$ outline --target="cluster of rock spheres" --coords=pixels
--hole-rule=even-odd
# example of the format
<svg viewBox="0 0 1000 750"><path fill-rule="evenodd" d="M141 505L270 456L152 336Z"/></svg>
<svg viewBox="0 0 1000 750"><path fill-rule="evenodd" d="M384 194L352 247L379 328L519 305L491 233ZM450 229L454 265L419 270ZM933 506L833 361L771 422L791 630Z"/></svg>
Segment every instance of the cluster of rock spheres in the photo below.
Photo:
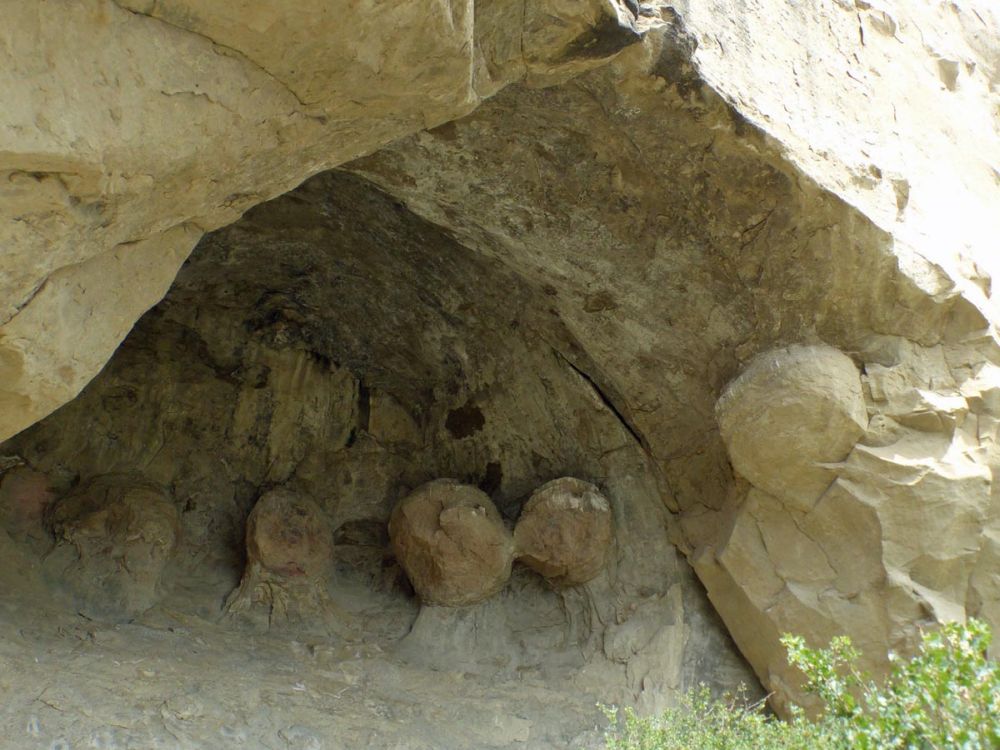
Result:
<svg viewBox="0 0 1000 750"><path fill-rule="evenodd" d="M400 500L391 514L387 531L396 557L424 605L459 607L477 604L498 593L507 584L515 558L540 574L556 589L581 585L595 578L606 565L614 536L611 506L596 486L578 479L566 477L548 482L530 496L512 535L490 497L476 487L447 478L430 481ZM163 490L138 476L107 475L94 478L60 499L44 497L45 520L57 543L45 559L46 573L53 582L70 592L81 612L94 619L116 622L130 621L153 606L162 596L161 577L178 545L181 526L175 505ZM335 627L342 614L330 597L335 532L320 506L304 495L280 487L262 494L247 518L245 538L247 560L240 584L228 597L225 608L232 617L261 606L270 624L326 622ZM24 506L33 477L45 488L44 477L21 471L5 488L3 500Z"/></svg>
<svg viewBox="0 0 1000 750"><path fill-rule="evenodd" d="M417 489L396 505L389 522L389 534L395 554L424 603L448 606L474 605L501 591L510 576L513 560L519 560L557 587L581 585L597 576L605 566L613 537L613 525L610 504L594 485L568 476L548 482L530 495L511 535L491 499L479 489L446 478L430 482Z"/></svg>
<svg viewBox="0 0 1000 750"><path fill-rule="evenodd" d="M994 281L1000 277L1000 16L991 0L798 3L736 0L702 3L531 0L380 5L272 0L238 8L205 0L89 0L75 3L6 3L0 70L4 107L0 141L0 438L12 437L76 397L111 356L141 314L161 299L199 238L321 171L344 164L469 250L519 276L562 327L541 337L617 417L656 470L660 498L673 515L671 538L691 563L741 651L779 703L799 694L778 642L781 632L797 632L816 642L847 632L878 670L889 651L909 648L923 627L975 615L1000 628L1000 311ZM393 519L395 545L426 600L460 601L466 582L479 598L497 590L515 556L559 586L581 581L595 569L548 524L602 538L609 532L584 493L539 491L510 538L484 500L434 484L406 502ZM80 565L52 574L107 582L107 599L129 611L145 606L109 573L111 562L152 583L175 542L176 519L157 488L115 479L80 487L53 528ZM292 528L273 532L274 509L290 501L276 494L256 514L248 534L253 560L231 609L258 600L287 610L277 586L319 568L326 551L308 504L298 504ZM27 519L40 507L38 484L24 472L3 484ZM111 540L109 557L90 554L101 538Z"/></svg>

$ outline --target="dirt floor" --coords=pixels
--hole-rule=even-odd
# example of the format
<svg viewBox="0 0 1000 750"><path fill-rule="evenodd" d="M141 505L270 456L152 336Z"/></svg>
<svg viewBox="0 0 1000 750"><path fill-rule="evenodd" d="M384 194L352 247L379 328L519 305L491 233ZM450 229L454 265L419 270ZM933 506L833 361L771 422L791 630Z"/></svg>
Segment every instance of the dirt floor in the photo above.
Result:
<svg viewBox="0 0 1000 750"><path fill-rule="evenodd" d="M600 747L602 717L594 693L554 687L551 675L509 674L500 666L492 673L480 663L465 670L452 658L450 670L429 669L426 656L408 651L406 638L387 646L386 632L368 637L290 637L286 634L259 634L197 616L173 614L167 605L132 624L106 625L76 615L41 609L19 597L0 605L0 747L15 749L250 748L324 750L344 748L583 748Z"/></svg>

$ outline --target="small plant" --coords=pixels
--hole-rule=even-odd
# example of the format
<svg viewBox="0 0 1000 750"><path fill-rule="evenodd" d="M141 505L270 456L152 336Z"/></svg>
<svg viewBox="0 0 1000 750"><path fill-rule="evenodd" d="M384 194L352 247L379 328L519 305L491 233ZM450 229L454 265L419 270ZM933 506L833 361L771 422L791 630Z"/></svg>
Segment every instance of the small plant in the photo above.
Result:
<svg viewBox="0 0 1000 750"><path fill-rule="evenodd" d="M814 726L803 720L788 723L777 720L768 714L764 702L748 703L742 686L736 696L721 700L713 697L707 686L701 686L683 696L678 706L668 709L663 715L653 718L640 717L628 707L619 715L616 709L603 708L613 727L606 736L608 750L768 750L773 747L792 750L815 750L822 747L822 738Z"/></svg>
<svg viewBox="0 0 1000 750"><path fill-rule="evenodd" d="M835 638L827 650L813 650L806 647L800 637L785 636L782 641L788 651L790 662L807 676L807 689L819 696L827 710L821 722L826 732L843 746L862 750L936 750L940 749L985 750L1000 748L1000 667L985 657L991 636L988 627L980 621L971 620L966 624L951 623L924 634L919 651L911 660L895 663L890 675L881 687L856 669L858 654L846 637Z"/></svg>
<svg viewBox="0 0 1000 750"><path fill-rule="evenodd" d="M835 638L826 649L808 649L800 637L787 635L781 640L788 652L790 663L805 673L807 689L819 697L825 709L815 722L808 721L797 711L790 722L769 715L762 703L748 704L743 693L730 700L716 700L704 686L686 695L678 706L655 718L642 718L630 710L604 709L612 724L606 736L608 750L863 750L988 750L1000 748L1000 667L985 657L991 639L987 625L972 619L966 624L948 624L923 636L919 652L911 660L895 662L888 679L880 686L857 670L858 653L847 637Z"/></svg>

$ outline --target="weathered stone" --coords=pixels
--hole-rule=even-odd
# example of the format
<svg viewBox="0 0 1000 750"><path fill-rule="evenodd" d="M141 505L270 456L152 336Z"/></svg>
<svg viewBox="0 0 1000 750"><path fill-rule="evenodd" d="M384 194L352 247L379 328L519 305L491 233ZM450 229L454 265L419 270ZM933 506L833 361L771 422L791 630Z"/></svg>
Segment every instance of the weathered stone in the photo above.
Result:
<svg viewBox="0 0 1000 750"><path fill-rule="evenodd" d="M877 675L888 670L890 652L907 653L919 640L919 628L973 616L993 617L997 588L983 572L995 564L993 540L997 523L990 466L996 465L995 419L990 396L999 382L992 367L982 367L958 389L945 364L931 352L915 358L909 346L901 346L893 364L866 363L864 380L873 416L869 430L843 460L830 468L835 479L814 504L806 506L766 494L757 486L774 481L764 472L744 471L755 484L743 500L729 509L730 517L720 530L713 547L703 550L695 559L696 570L751 663L775 691L774 702L781 710L802 699L800 676L789 668L775 636L783 632L801 633L820 645L837 634L848 634L863 652L863 667ZM817 407L827 406L834 389L813 392ZM771 435L782 437L786 429L767 411ZM788 460L773 462L771 472L781 474ZM735 399L749 390L730 389L724 398ZM815 435L802 437L793 445L811 445ZM719 413L732 414L731 401ZM767 439L762 429L755 439ZM795 411L784 417L797 420Z"/></svg>
<svg viewBox="0 0 1000 750"><path fill-rule="evenodd" d="M133 619L154 605L162 594L161 578L176 549L180 532L178 513L170 497L161 489L137 477L124 475L108 475L94 478L58 501L52 511L50 521L57 545L45 562L46 576L69 589L77 607L89 617L113 621Z"/></svg>
<svg viewBox="0 0 1000 750"><path fill-rule="evenodd" d="M240 585L227 599L226 608L230 614L242 614L260 604L266 611L268 624L315 619L320 621L331 612L332 604L328 590L333 559L333 534L328 521L314 502L286 489L276 489L266 493L256 503L247 520L246 537L247 562Z"/></svg>
<svg viewBox="0 0 1000 750"><path fill-rule="evenodd" d="M801 696L782 660L778 633L793 629L815 642L845 631L864 646L876 668L886 650L910 644L917 625L979 613L997 625L998 449L997 303L1000 140L996 136L999 18L990 2L744 3L673 3L671 8L564 0L415 3L387 15L379 5L333 13L327 3L268 0L236 12L205 0L10 4L0 77L7 107L1 132L0 434L18 430L76 393L167 283L197 237L325 167L394 143L350 166L388 191L390 209L343 205L360 194L341 181L323 201L304 190L280 203L284 232L249 217L232 231L266 234L215 250L215 264L195 265L167 313L145 325L93 390L19 441L17 451L48 473L58 464L84 475L139 469L184 498L185 541L222 550L256 489L296 476L338 521L384 521L398 489L441 475L481 483L508 514L540 478L569 473L599 477L623 518L633 511L647 522L616 529L622 562L587 587L552 592L525 572L523 610L492 600L540 655L544 631L593 653L603 619L623 592L663 590L674 570L654 566L672 555L650 497L680 514L676 533L742 650L779 701ZM821 339L861 364L869 430L838 456L789 465L801 487L768 486L788 465L735 478L712 414L721 390L759 351ZM621 661L648 635L665 661L647 677L641 653L625 667L629 700L645 685L663 697L680 684L676 659L687 622L662 629L634 624L609 641L609 657ZM399 230L395 212L439 225L449 242ZM482 612L454 612L469 619L457 640L473 644ZM617 54L644 24L665 28ZM806 448L835 442L807 430ZM355 233L326 253L331 235Z"/></svg>
<svg viewBox="0 0 1000 750"><path fill-rule="evenodd" d="M583 584L597 576L606 565L614 534L611 509L607 500L595 485L575 478L563 477L549 482L536 490L525 504L514 530L515 557L540 574L556 587L568 587Z"/></svg>
<svg viewBox="0 0 1000 750"><path fill-rule="evenodd" d="M396 556L424 604L458 607L474 604L489 598L501 590L510 576L513 553L512 539L491 499L478 489L449 479L438 479L421 486L400 501L392 513L389 523L389 534Z"/></svg>
<svg viewBox="0 0 1000 750"><path fill-rule="evenodd" d="M22 465L17 465L0 475L0 528L4 528L16 538L34 538L40 541L45 536L44 517L56 497L48 477L44 474Z"/></svg>
<svg viewBox="0 0 1000 750"><path fill-rule="evenodd" d="M843 460L866 429L868 421L858 370L849 357L829 346L793 346L758 355L726 389L717 403L716 413L721 433L735 470L756 486L799 510L809 510L835 476L827 465Z"/></svg>
<svg viewBox="0 0 1000 750"><path fill-rule="evenodd" d="M138 317L159 299L203 232L231 223L252 206L291 189L307 177L371 151L399 137L465 115L485 97L526 76L551 85L599 65L659 23L657 16L616 0L440 3L424 0L393 8L311 0L301 3L271 0L235 9L204 0L86 0L70 6L6 3L2 16L13 41L0 49L0 89L5 106L0 129L0 408L0 440L9 437L75 396L104 364Z"/></svg>

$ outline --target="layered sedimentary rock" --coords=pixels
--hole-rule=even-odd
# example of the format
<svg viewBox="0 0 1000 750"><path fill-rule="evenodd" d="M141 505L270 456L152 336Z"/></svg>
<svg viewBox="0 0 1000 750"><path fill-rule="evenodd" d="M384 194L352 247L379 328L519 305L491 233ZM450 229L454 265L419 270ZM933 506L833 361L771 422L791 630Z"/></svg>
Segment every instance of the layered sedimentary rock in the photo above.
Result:
<svg viewBox="0 0 1000 750"><path fill-rule="evenodd" d="M653 12L608 0L568 4L549 0L439 3L423 1L392 8L312 0L305 4L280 0L226 7L203 0L168 2L92 0L75 4L4 1L0 10L10 35L0 50L0 91L6 104L0 127L0 244L5 248L0 267L0 437L9 437L72 398L98 372L142 312L159 300L202 233L234 221L249 207L288 190L312 174L368 152L397 137L459 117L510 82L526 78L550 84L600 64L658 22Z"/></svg>
<svg viewBox="0 0 1000 750"><path fill-rule="evenodd" d="M903 208L894 223L868 207L886 184L875 178L870 196L859 184L839 195L831 189L843 164L786 152L758 112L707 81L725 71L700 66L720 49L713 38L678 22L673 31L622 53L612 63L553 90L507 89L462 120L407 139L350 165L474 248L543 283L551 305L589 360L583 368L659 465L665 502L679 513L678 537L739 644L780 705L800 694L783 664L782 631L798 631L815 644L847 632L882 666L889 651L906 651L919 627L953 616L995 617L997 511L993 477L997 465L988 395L996 385L997 337L986 271L990 246L953 236L965 249L939 264L940 241L915 253L913 227L943 216L929 201L918 215ZM727 454L715 417L718 397L760 354L787 346L827 352L830 361L805 378L815 384L797 417L776 417L771 424L789 450L781 456ZM955 492L953 511L963 518L963 553L941 548L937 525L925 511L898 521L907 528L906 552L892 562L871 551L900 534L881 525L874 540L865 501L846 499L844 516L823 504L824 545L795 535L795 518L772 493L794 500L805 492L801 513L829 487L871 497L923 492L911 485L926 474L936 503ZM840 594L826 590L833 565L822 556L825 544L838 559L857 561ZM719 573L730 535L748 546L737 581ZM991 100L988 74L978 69L966 84L977 107ZM944 95L933 67L912 86L926 102ZM900 461L910 473L887 483L871 462ZM750 464L777 460L797 468L790 474L754 474ZM780 375L763 388L771 405L789 397ZM751 446L768 431L750 413L743 418ZM883 607L881 585L863 586L889 574L900 583L887 589L894 602ZM974 207L998 188L975 180ZM919 35L911 24L895 45L911 45ZM869 134L890 149L889 135L873 129ZM761 486L749 494L740 469ZM858 18L836 9L838 25ZM986 170L979 153L962 157ZM863 149L845 127L845 144ZM928 139L947 138L936 123ZM736 46L734 57L759 48Z"/></svg>
<svg viewBox="0 0 1000 750"><path fill-rule="evenodd" d="M538 483L566 473L596 481L631 520L618 525L610 579L641 600L630 614L604 609L603 654L637 684L675 681L691 607L680 605L674 575L636 552L655 526L686 552L744 654L780 702L798 695L777 638L788 629L816 642L846 631L878 667L890 649L906 649L920 626L976 614L1000 626L1000 518L996 429L1000 419L996 293L1000 146L997 117L1000 20L989 2L798 4L735 1L656 8L564 3L413 5L351 25L311 4L292 13L272 3L245 10L237 23L209 3L11 4L10 97L4 137L6 229L0 343L0 433L12 434L73 396L106 359L139 314L161 294L197 237L319 170L375 150L347 166L391 195L377 198L341 175L231 229L241 255L213 237L162 307L127 344L91 393L3 450L23 455L62 490L73 482L71 463L92 474L138 468L187 497L184 540L234 539L259 485L292 480L332 504L333 527L359 533L387 515L392 501L434 476L457 476L488 490L509 520ZM438 621L430 613L416 624L414 642L428 652L444 632L467 644L484 620ZM791 347L815 367L768 373L763 357ZM372 544L363 545L366 576L393 575ZM224 461L184 443L191 433L225 447ZM337 233L345 237L332 266L321 248ZM80 448L64 425L76 424L96 445ZM660 517L645 504L652 495L676 515ZM23 507L44 504L43 491L31 485ZM321 308L339 313L319 325Z"/></svg>
<svg viewBox="0 0 1000 750"><path fill-rule="evenodd" d="M164 599L140 618L144 627L171 626L216 645L219 634L242 638L232 658L251 658L275 639L301 658L275 668L308 690L284 687L274 719L316 721L311 686L347 670L360 676L324 721L346 734L355 717L377 735L368 745L389 746L400 730L392 716L418 714L434 702L464 707L456 714L517 711L515 741L494 724L457 737L438 721L421 732L427 747L553 746L595 731L597 699L661 709L685 689L705 680L720 690L755 679L737 653L687 564L671 542L657 468L590 373L594 371L535 282L468 248L356 175L334 172L317 177L202 241L165 300L144 317L98 378L74 401L4 445L0 453L25 463L11 472L36 471L61 495L83 474L132 471L170 489L183 528L174 562L164 578ZM387 529L394 506L428 481L455 476L461 490L500 515L504 574L500 591L483 602L455 608L422 605L393 551ZM509 567L512 528L532 493L554 478L572 476L589 492L598 485L615 522L606 566L584 586L554 587L524 565ZM276 487L318 507L303 527L282 510L263 529L259 517ZM325 586L299 540L329 527L332 563ZM441 517L458 542L478 553L480 538L464 539L468 521L483 521L474 507ZM368 688L384 679L395 695L378 697L390 717L367 713ZM179 733L189 738L205 724L194 719ZM446 577L461 559L444 557ZM331 705L343 686L319 699ZM90 722L66 730L76 738ZM272 555L270 542L287 537Z"/></svg>
<svg viewBox="0 0 1000 750"><path fill-rule="evenodd" d="M977 374L959 385L944 362L904 360L893 367L867 361L861 383L849 362L838 385L832 381L837 353L793 348L764 353L726 390L719 404L720 424L735 465L754 486L732 508L714 549L704 549L695 559L695 566L727 621L744 623L734 633L771 633L770 637L742 638L741 645L761 675L778 688L781 705L796 693L797 678L777 650L763 645L783 632L807 633L819 642L846 631L862 648L868 668L877 674L887 670L890 651L905 652L915 647L921 628L974 615L995 622L997 588L996 545L997 514L992 475L998 460L996 445L998 370L991 364L974 364L966 372ZM801 410L788 411L788 390L756 391L751 384L777 377L801 394L815 381L818 365L825 360L828 380L824 395L808 401L817 419L827 413L831 425L844 424L845 405L864 394L871 420L862 432L851 420L849 431L826 441L836 460L822 460L810 439L797 439ZM769 433L754 436L771 460L767 464L739 461L747 434L727 428L737 414L752 414L759 425L770 425ZM811 486L800 482L804 456L813 459L816 482ZM787 490L794 480L797 492L768 493L772 486ZM858 435L854 445L843 447L851 431Z"/></svg>

